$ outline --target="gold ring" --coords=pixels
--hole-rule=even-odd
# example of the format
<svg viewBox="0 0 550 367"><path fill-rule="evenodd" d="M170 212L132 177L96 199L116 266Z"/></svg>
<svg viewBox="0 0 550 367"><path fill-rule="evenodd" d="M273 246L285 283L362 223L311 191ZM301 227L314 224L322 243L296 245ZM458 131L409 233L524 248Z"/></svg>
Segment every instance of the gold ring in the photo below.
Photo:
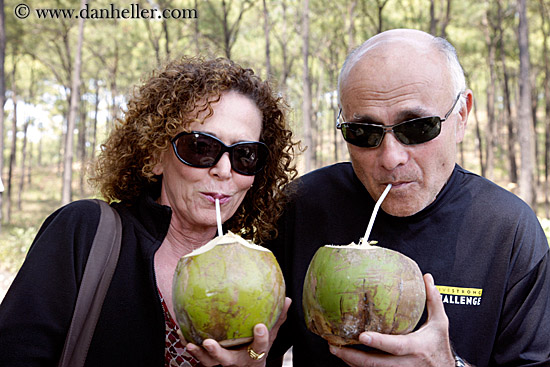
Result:
<svg viewBox="0 0 550 367"><path fill-rule="evenodd" d="M252 348L250 344L247 349L248 355L249 355L251 359L255 360L259 360L263 358L265 356L265 352L261 353L256 353Z"/></svg>

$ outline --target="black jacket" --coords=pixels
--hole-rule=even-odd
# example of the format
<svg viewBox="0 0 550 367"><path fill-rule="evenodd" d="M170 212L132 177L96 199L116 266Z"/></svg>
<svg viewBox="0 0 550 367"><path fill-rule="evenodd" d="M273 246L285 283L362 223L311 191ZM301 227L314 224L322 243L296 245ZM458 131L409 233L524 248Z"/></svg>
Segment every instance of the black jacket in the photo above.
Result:
<svg viewBox="0 0 550 367"><path fill-rule="evenodd" d="M99 219L100 211L98 205L90 201L78 201L65 206L49 216L39 231L20 270L0 307L0 367L10 367L57 366L72 315L80 282ZM171 208L157 204L148 196L129 206L114 204L121 217L123 229L121 253L89 351L86 366L106 367L111 366L164 366L165 336L165 322L154 273L154 254L161 244L167 232L171 216Z"/></svg>

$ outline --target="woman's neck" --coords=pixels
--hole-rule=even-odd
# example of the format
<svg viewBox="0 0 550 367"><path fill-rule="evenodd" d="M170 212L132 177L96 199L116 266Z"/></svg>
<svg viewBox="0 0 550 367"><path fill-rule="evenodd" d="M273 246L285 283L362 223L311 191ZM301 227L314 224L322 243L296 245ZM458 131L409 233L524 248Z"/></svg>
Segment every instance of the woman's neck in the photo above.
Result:
<svg viewBox="0 0 550 367"><path fill-rule="evenodd" d="M200 232L173 228L171 225L163 242L162 247L169 247L165 250L169 250L176 259L178 259L183 256L204 245L214 238L216 233L216 228L208 228Z"/></svg>

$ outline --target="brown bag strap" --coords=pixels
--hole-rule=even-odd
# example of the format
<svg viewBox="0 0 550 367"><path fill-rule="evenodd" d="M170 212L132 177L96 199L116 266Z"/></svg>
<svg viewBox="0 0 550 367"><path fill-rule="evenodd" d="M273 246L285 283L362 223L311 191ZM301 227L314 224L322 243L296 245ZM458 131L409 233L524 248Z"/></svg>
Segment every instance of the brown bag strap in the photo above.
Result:
<svg viewBox="0 0 550 367"><path fill-rule="evenodd" d="M101 310L103 302L117 264L120 251L122 228L120 217L117 212L104 201L95 199L94 201L100 205L101 213L100 219L85 268L80 288L78 294L74 312L58 367L80 367L84 365L88 351Z"/></svg>

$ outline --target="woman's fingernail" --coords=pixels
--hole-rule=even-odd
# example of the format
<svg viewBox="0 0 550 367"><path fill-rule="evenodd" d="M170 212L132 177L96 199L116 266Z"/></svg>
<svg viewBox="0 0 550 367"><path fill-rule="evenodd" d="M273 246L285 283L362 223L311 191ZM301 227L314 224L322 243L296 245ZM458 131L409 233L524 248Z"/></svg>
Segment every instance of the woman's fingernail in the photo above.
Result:
<svg viewBox="0 0 550 367"><path fill-rule="evenodd" d="M214 351L214 346L212 344L208 343L203 343L203 347L209 352L210 352Z"/></svg>
<svg viewBox="0 0 550 367"><path fill-rule="evenodd" d="M254 328L254 333L259 336L264 336L265 334L265 327L264 327L260 325L256 325Z"/></svg>
<svg viewBox="0 0 550 367"><path fill-rule="evenodd" d="M337 355L338 349L339 348L333 345L329 345L329 349L332 354Z"/></svg>

